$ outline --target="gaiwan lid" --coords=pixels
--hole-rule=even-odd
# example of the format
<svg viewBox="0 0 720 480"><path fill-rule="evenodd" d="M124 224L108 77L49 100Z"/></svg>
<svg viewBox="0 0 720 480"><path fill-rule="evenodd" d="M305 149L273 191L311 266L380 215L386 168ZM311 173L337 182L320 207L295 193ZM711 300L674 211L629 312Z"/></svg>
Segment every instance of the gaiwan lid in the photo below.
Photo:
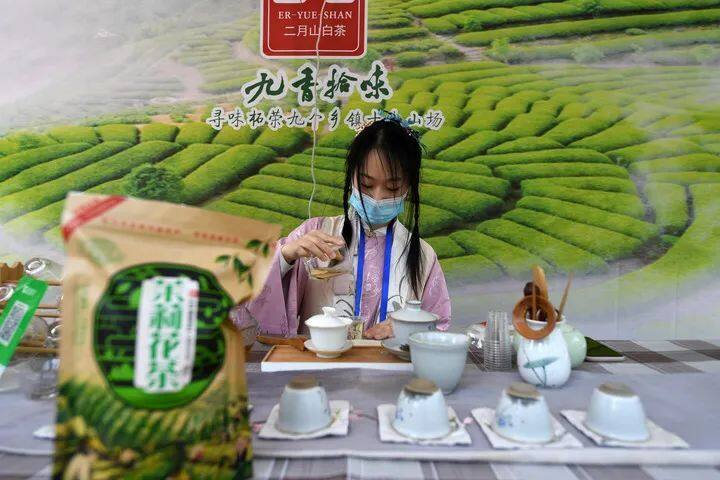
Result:
<svg viewBox="0 0 720 480"><path fill-rule="evenodd" d="M423 323L434 322L440 318L432 313L425 311L420 308L421 304L421 301L415 300L407 300L404 308L392 312L388 315L394 320Z"/></svg>
<svg viewBox="0 0 720 480"><path fill-rule="evenodd" d="M352 322L349 318L339 317L335 308L331 307L322 307L323 314L315 315L306 320L305 324L310 327L317 328L329 328L346 326L352 323Z"/></svg>

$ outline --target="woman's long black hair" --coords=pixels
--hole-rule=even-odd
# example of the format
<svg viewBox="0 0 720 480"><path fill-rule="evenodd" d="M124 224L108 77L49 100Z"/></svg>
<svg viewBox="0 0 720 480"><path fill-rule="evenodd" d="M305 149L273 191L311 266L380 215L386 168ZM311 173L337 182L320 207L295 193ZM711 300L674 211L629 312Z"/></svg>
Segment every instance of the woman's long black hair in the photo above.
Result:
<svg viewBox="0 0 720 480"><path fill-rule="evenodd" d="M353 179L360 188L362 175L366 172L366 161L371 151L376 151L390 177L402 177L408 188L406 203L406 220L410 236L403 250L406 254L406 266L410 279L410 283L416 298L419 298L422 286L422 253L419 232L419 209L420 205L419 190L422 150L418 140L407 128L392 120L379 120L365 127L355 138L350 146L346 160L346 171L343 196L343 206L345 219L342 235L347 245L350 245L353 235L353 226L348 216L349 198L352 191Z"/></svg>

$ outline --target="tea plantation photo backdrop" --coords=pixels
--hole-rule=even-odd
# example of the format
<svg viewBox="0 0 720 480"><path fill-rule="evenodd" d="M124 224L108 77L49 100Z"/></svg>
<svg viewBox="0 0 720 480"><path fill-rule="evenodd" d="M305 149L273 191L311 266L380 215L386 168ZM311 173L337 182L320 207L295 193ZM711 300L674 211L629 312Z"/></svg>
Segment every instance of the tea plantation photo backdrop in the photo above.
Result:
<svg viewBox="0 0 720 480"><path fill-rule="evenodd" d="M568 307L568 319L588 334L608 338L720 338L720 49L720 0L370 0L368 54L362 59L334 61L356 72L366 72L374 59L386 63L394 94L380 106L402 113L442 110L447 120L439 131L423 130L422 141L426 148L421 187L421 234L434 246L450 284L456 327L483 320L488 309L510 311L533 264L543 265L550 279L552 300L558 302L568 271L577 274ZM0 39L8 48L0 57L5 72L0 85L0 262L43 254L62 259L59 220L65 195L73 190L125 195L131 171L146 164L160 165L183 180L172 200L281 224L287 233L307 217L312 137L310 129L214 129L203 122L213 107L241 105L240 87L263 68L293 72L303 60L270 61L258 55L260 1L147 1L140 9L105 0L61 9L46 0L33 0L0 22ZM330 215L341 213L344 154L355 133L341 124L335 132L318 131L315 174L318 186L311 214ZM380 107L353 96L340 103L343 112ZM286 111L295 106L291 94L281 105ZM326 113L334 105L320 103Z"/></svg>

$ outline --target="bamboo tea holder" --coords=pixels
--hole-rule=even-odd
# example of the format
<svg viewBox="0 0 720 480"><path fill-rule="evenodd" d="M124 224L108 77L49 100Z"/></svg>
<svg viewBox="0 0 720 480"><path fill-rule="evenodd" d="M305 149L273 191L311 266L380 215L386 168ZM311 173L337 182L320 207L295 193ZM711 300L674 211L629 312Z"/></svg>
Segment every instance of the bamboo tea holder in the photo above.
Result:
<svg viewBox="0 0 720 480"><path fill-rule="evenodd" d="M530 340L539 340L545 338L554 330L557 319L557 315L554 307L546 297L534 295L529 295L521 299L515 306L513 310L513 324L517 333ZM536 330L530 327L527 322L527 312L534 307L546 314L546 324L542 329Z"/></svg>

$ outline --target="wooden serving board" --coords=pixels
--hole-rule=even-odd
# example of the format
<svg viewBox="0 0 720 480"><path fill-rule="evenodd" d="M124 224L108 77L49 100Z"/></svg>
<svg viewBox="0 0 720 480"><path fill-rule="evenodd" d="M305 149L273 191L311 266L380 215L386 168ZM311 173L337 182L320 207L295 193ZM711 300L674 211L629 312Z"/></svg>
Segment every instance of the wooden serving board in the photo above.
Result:
<svg viewBox="0 0 720 480"><path fill-rule="evenodd" d="M402 360L380 346L376 345L360 345L355 346L337 358L327 359L317 357L313 352L307 350L302 352L290 346L284 345L275 345L268 352L261 363L261 372L269 372L305 370L317 370L351 368L360 368L382 370L405 371L412 371L412 364L408 361Z"/></svg>

